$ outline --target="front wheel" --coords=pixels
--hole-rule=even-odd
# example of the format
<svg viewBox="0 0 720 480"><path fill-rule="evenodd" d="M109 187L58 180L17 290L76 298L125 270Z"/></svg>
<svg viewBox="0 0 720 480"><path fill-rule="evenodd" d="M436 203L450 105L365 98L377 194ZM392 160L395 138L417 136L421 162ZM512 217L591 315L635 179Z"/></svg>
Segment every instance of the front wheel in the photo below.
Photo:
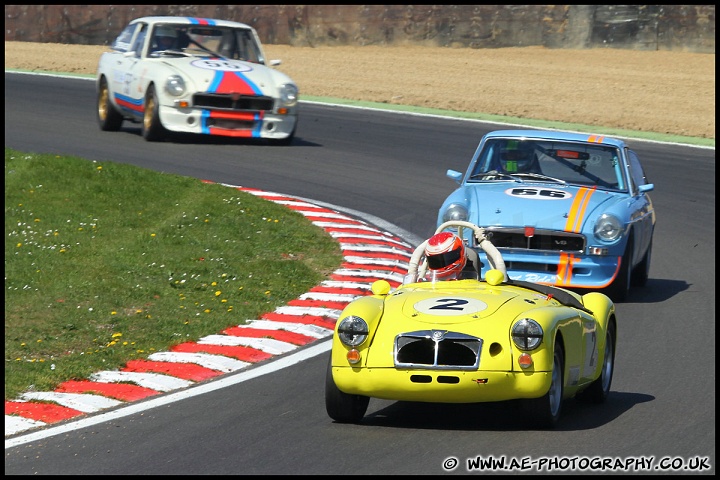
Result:
<svg viewBox="0 0 720 480"><path fill-rule="evenodd" d="M524 401L526 409L530 416L530 420L540 428L554 428L557 424L561 416L564 387L563 379L564 365L564 351L560 342L556 341L554 348L554 352L551 384L547 393L541 397L532 399L528 399Z"/></svg>
<svg viewBox="0 0 720 480"><path fill-rule="evenodd" d="M612 298L614 302L622 302L626 300L629 294L632 277L633 247L632 238L630 238L627 243L624 254L621 258L621 265L617 276L611 285L607 289L607 295Z"/></svg>
<svg viewBox="0 0 720 480"><path fill-rule="evenodd" d="M166 132L161 122L159 113L160 107L156 91L152 84L148 88L145 99L145 105L142 126L142 136L148 141L161 141L165 136Z"/></svg>
<svg viewBox="0 0 720 480"><path fill-rule="evenodd" d="M297 124L294 129L292 131L287 137L280 139L273 139L269 140L270 145L281 146L287 146L291 145L295 137L295 133L297 128Z"/></svg>
<svg viewBox="0 0 720 480"><path fill-rule="evenodd" d="M641 262L637 266L634 270L632 276L632 285L642 287L646 285L649 275L650 266L652 251L652 238L646 252Z"/></svg>
<svg viewBox="0 0 720 480"><path fill-rule="evenodd" d="M122 116L115 108L110 101L110 93L106 78L102 77L98 86L97 99L97 119L99 127L103 131L119 131L124 120Z"/></svg>
<svg viewBox="0 0 720 480"><path fill-rule="evenodd" d="M332 377L332 368L331 361L328 361L325 385L325 396L326 410L329 416L334 420L341 423L359 423L365 415L369 402L369 397L365 396L347 394L338 389Z"/></svg>

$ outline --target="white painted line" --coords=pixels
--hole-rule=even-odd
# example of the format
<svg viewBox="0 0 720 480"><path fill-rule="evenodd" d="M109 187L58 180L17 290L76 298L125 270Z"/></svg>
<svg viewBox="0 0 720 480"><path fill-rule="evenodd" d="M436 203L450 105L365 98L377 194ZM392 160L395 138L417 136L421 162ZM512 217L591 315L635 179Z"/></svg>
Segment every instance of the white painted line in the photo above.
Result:
<svg viewBox="0 0 720 480"><path fill-rule="evenodd" d="M98 382L110 383L115 382L132 382L144 387L159 391L166 392L190 386L193 382L168 375L155 373L135 372L109 371L101 371L91 375L90 380Z"/></svg>
<svg viewBox="0 0 720 480"><path fill-rule="evenodd" d="M292 344L274 339L265 338L247 337L228 335L209 335L200 339L197 343L211 345L238 346L244 346L256 349L272 355L277 355L289 352L297 348L297 346Z"/></svg>
<svg viewBox="0 0 720 480"><path fill-rule="evenodd" d="M409 262L400 260L382 259L368 257L350 256L344 257L346 263L349 263L363 265L373 265L394 266L401 267L406 271L409 264Z"/></svg>
<svg viewBox="0 0 720 480"><path fill-rule="evenodd" d="M306 307L284 306L276 308L275 313L297 316L301 316L305 315L325 317L336 319L340 316L341 310L318 307Z"/></svg>
<svg viewBox="0 0 720 480"><path fill-rule="evenodd" d="M28 392L22 394L20 398L24 400L35 400L55 402L63 406L77 410L86 413L91 413L123 404L123 402L100 395L90 394L64 393L56 392Z"/></svg>
<svg viewBox="0 0 720 480"><path fill-rule="evenodd" d="M14 415L5 414L5 436L11 435L26 430L47 425L45 422L37 421Z"/></svg>
<svg viewBox="0 0 720 480"><path fill-rule="evenodd" d="M243 369L252 364L232 358L217 355L202 353L180 352L158 352L150 355L148 359L152 361L179 363L191 363L199 365L203 367L227 373Z"/></svg>
<svg viewBox="0 0 720 480"><path fill-rule="evenodd" d="M315 292L309 292L299 296L299 299L304 300L330 301L335 302L350 302L359 297L356 295L349 295L329 293Z"/></svg>
<svg viewBox="0 0 720 480"><path fill-rule="evenodd" d="M357 224L335 223L331 222L322 222L318 221L313 223L317 226L323 228L333 228L353 230L363 230L378 233L376 234L386 235L388 234L376 228L368 226L369 225L359 223Z"/></svg>
<svg viewBox="0 0 720 480"><path fill-rule="evenodd" d="M243 372L222 377L215 381L200 383L188 389L156 397L152 397L146 401L130 403L123 407L104 413L88 417L83 417L76 421L53 426L10 439L4 440L6 449L47 438L79 429L122 418L158 407L241 383L245 381L289 367L305 360L330 351L332 341L323 341L295 353L258 366Z"/></svg>
<svg viewBox="0 0 720 480"><path fill-rule="evenodd" d="M264 320L248 320L248 324L244 326L250 328L273 330L281 330L296 333L315 338L324 338L333 334L333 330L313 324L307 324L291 322L287 322Z"/></svg>
<svg viewBox="0 0 720 480"><path fill-rule="evenodd" d="M347 250L364 252L379 253L385 253L405 256L408 258L412 258L412 253L404 250L398 250L397 248L390 246L377 245L365 244L356 244L346 243L340 242L340 246L342 250Z"/></svg>
<svg viewBox="0 0 720 480"><path fill-rule="evenodd" d="M329 288L348 289L361 289L366 291L370 291L371 287L371 283L367 282L365 283L346 281L341 281L328 280L321 282L321 286Z"/></svg>

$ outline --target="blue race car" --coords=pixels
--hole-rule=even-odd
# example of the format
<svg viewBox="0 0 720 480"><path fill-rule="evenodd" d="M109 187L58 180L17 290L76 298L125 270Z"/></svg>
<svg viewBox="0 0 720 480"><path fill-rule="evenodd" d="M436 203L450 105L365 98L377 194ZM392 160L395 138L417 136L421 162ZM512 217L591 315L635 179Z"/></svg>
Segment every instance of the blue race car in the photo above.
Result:
<svg viewBox="0 0 720 480"><path fill-rule="evenodd" d="M443 203L438 213L437 226L452 220L467 221L485 226L488 237L501 252L511 279L570 288L602 290L616 301L625 301L631 285L644 286L649 276L653 236L656 219L652 202L648 194L655 186L647 180L637 154L621 140L604 136L554 131L502 130L488 133L481 140L465 173L448 169L447 176L461 185ZM481 249L474 245L472 236L466 235L466 243L478 251L481 261L487 262Z"/></svg>

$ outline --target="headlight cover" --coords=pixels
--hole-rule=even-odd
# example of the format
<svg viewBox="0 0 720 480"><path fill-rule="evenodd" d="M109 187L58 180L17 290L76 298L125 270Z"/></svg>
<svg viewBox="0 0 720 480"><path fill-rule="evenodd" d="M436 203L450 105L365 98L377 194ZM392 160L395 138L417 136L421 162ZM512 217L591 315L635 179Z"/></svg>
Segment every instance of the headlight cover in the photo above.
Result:
<svg viewBox="0 0 720 480"><path fill-rule="evenodd" d="M369 330L366 322L360 317L350 315L352 316L345 317L340 323L337 330L340 341L347 346L357 346L363 343L367 339Z"/></svg>
<svg viewBox="0 0 720 480"><path fill-rule="evenodd" d="M468 221L468 209L463 205L454 203L449 205L443 213L442 218L443 223L450 221Z"/></svg>
<svg viewBox="0 0 720 480"><path fill-rule="evenodd" d="M186 91L186 86L183 78L179 75L172 75L167 78L165 85L165 89L168 94L172 96L179 96L183 95Z"/></svg>
<svg viewBox="0 0 720 480"><path fill-rule="evenodd" d="M538 348L542 342L543 334L543 328L535 321L528 318L524 318L517 321L513 326L511 332L512 339L514 343L520 350L529 351Z"/></svg>
<svg viewBox="0 0 720 480"><path fill-rule="evenodd" d="M622 236L623 232L623 226L619 219L613 215L609 214L602 214L598 219L594 227L594 235L599 239L605 242L614 242Z"/></svg>
<svg viewBox="0 0 720 480"><path fill-rule="evenodd" d="M284 84L279 87L280 104L284 106L289 107L296 105L298 101L298 94L299 92L297 86L293 84Z"/></svg>

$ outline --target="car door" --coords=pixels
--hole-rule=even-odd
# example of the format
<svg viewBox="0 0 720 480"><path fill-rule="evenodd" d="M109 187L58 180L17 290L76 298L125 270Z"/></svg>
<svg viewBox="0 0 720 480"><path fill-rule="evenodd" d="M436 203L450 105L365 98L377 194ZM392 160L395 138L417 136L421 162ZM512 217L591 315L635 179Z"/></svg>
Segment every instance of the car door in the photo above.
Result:
<svg viewBox="0 0 720 480"><path fill-rule="evenodd" d="M640 262L652 238L654 223L654 209L650 198L647 192L640 191L641 186L650 185L637 155L634 151L628 149L628 164L631 182L631 192L633 196L631 201L632 215L632 220L635 224L634 228L635 238L635 251L633 257L635 262Z"/></svg>
<svg viewBox="0 0 720 480"><path fill-rule="evenodd" d="M139 83L138 66L145 52L148 27L146 23L139 22L127 26L116 39L112 46L113 51L112 58L108 65L108 76L113 100L119 109L125 114L131 114L137 117L142 116L144 92L138 90Z"/></svg>

